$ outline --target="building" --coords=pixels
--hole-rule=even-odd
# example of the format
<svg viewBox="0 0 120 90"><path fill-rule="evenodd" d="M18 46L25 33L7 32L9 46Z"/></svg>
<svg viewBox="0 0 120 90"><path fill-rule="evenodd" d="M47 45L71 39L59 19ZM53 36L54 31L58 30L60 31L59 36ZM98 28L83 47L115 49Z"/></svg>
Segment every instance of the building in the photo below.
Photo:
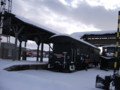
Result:
<svg viewBox="0 0 120 90"><path fill-rule="evenodd" d="M14 52L17 52L15 51L19 52L19 48L18 47L16 51L15 48L15 44L3 42L2 41L0 51L1 55L0 53L0 58L5 59L11 59L15 60L13 59L18 59L18 55L19 57L18 53L16 57L14 54ZM24 47L23 49L22 47L22 52L25 51Z"/></svg>

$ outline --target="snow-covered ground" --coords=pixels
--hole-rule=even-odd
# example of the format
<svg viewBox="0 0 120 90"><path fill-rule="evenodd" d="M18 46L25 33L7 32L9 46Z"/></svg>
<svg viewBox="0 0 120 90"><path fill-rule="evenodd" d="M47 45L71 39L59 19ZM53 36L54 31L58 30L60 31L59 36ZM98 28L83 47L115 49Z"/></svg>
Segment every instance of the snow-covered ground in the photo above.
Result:
<svg viewBox="0 0 120 90"><path fill-rule="evenodd" d="M27 57L27 61L34 61L35 62L36 61L36 57ZM43 62L46 63L48 62L48 58L43 58Z"/></svg>
<svg viewBox="0 0 120 90"><path fill-rule="evenodd" d="M14 65L23 64L36 64L41 62L35 62L33 58L30 61L30 57L28 61L20 61L4 60L0 59L0 90L101 90L97 88L95 88L95 79L97 74L102 75L111 75L114 73L111 71L103 71L98 68L89 69L88 71L84 70L78 71L72 73L68 73L56 72L45 70L33 70L15 71L5 71L4 68ZM47 59L46 58L44 63L46 63Z"/></svg>

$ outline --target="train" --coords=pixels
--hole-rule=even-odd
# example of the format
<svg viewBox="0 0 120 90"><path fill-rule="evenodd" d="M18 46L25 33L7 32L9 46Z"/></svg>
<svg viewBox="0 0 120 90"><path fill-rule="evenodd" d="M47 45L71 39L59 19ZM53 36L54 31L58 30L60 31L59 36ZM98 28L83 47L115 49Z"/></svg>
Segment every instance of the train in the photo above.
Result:
<svg viewBox="0 0 120 90"><path fill-rule="evenodd" d="M100 56L100 69L109 70L110 69L114 69L114 62L116 58L115 59L116 46L114 45L104 45L106 46L102 46L102 52ZM118 46L118 58L120 58L120 46ZM118 67L116 68L119 68L120 64L119 66L120 61L118 59Z"/></svg>
<svg viewBox="0 0 120 90"><path fill-rule="evenodd" d="M102 46L102 52L100 56L100 69L105 70L109 70L113 69L113 75L102 76L98 75L96 77L96 85L95 83L96 88L100 88L106 90L114 90L112 89L116 90L120 90L120 84L119 86L120 82L120 76L119 72L120 62L120 46L115 47L117 46L115 45L104 45L106 46ZM116 50L118 53L118 57L115 57ZM117 65L114 63L117 62ZM113 66L116 65L116 68ZM115 72L116 71L118 72Z"/></svg>
<svg viewBox="0 0 120 90"><path fill-rule="evenodd" d="M53 50L51 54L49 55L48 68L51 69L55 69L59 71L67 71L71 72L75 71L79 69L84 69L86 64L85 60L87 60L87 64L89 64L86 66L92 66L92 64L95 65L95 63L99 62L99 59L100 55L99 57L100 50L99 48L83 40L79 39L76 38L69 35L54 35L50 37L49 41L53 44L52 49Z"/></svg>

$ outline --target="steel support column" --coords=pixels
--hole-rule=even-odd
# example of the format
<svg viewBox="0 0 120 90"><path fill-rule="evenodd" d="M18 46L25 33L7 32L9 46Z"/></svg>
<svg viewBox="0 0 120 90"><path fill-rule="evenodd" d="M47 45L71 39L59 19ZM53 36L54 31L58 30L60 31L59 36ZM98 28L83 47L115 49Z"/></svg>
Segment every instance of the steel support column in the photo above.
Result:
<svg viewBox="0 0 120 90"><path fill-rule="evenodd" d="M22 41L20 41L19 46L19 51L18 60L21 60L21 51L22 45Z"/></svg>
<svg viewBox="0 0 120 90"><path fill-rule="evenodd" d="M39 50L40 44L37 44L37 60L35 61L39 61Z"/></svg>
<svg viewBox="0 0 120 90"><path fill-rule="evenodd" d="M40 62L43 62L43 55L44 43L42 41L41 46L41 51Z"/></svg>

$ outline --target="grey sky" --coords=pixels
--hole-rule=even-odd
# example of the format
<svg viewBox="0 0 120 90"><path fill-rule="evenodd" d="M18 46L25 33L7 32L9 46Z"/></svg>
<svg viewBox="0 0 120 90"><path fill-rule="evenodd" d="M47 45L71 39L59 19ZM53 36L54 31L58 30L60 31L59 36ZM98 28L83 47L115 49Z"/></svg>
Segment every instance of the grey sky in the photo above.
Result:
<svg viewBox="0 0 120 90"><path fill-rule="evenodd" d="M69 34L77 32L97 31L114 30L116 31L117 29L118 12L120 8L120 0L13 0L12 13L13 13L22 17L26 18L30 20L34 23L34 22L38 24L43 25L46 27L50 28L58 32L66 34ZM31 42L27 43L27 45L28 48L36 49L37 47L35 43ZM45 50L48 50L47 46L45 46ZM12 41L10 42L15 42L11 39Z"/></svg>
<svg viewBox="0 0 120 90"><path fill-rule="evenodd" d="M69 34L75 32L93 31L102 30L116 30L117 28L117 19L118 11L120 7L120 6L117 5L120 3L118 0L110 0L107 2L108 0L105 1L101 0L13 0L13 10L12 12L18 15L26 18L31 20L36 23L41 24L52 29L62 33L67 33ZM117 3L109 3L113 1L113 2L117 1L115 2Z"/></svg>

